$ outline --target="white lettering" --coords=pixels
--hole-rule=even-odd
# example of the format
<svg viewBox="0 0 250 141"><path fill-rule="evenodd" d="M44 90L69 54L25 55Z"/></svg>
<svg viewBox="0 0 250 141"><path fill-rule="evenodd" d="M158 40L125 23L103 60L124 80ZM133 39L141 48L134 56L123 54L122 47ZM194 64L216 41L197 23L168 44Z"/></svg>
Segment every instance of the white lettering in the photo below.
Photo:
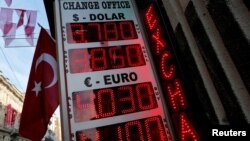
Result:
<svg viewBox="0 0 250 141"><path fill-rule="evenodd" d="M246 131L242 131L242 136L246 136Z"/></svg>
<svg viewBox="0 0 250 141"><path fill-rule="evenodd" d="M212 129L212 136L216 136L214 135L218 136L218 129Z"/></svg>
<svg viewBox="0 0 250 141"><path fill-rule="evenodd" d="M220 131L217 129L212 129L212 136L246 136L246 131L234 131L231 129L228 131Z"/></svg>

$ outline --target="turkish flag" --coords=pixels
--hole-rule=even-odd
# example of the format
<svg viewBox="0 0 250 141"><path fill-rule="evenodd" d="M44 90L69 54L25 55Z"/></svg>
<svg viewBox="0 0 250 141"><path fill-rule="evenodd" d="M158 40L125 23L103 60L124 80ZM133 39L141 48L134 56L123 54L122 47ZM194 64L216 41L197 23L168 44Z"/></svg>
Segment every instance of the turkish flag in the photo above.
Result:
<svg viewBox="0 0 250 141"><path fill-rule="evenodd" d="M51 117L59 104L59 96L57 76L56 48L55 42L48 34L45 29L42 28L39 37L32 64L29 79L25 97L23 108L20 121L20 125L19 132L22 136L27 138L33 141L40 141L46 133L47 127Z"/></svg>

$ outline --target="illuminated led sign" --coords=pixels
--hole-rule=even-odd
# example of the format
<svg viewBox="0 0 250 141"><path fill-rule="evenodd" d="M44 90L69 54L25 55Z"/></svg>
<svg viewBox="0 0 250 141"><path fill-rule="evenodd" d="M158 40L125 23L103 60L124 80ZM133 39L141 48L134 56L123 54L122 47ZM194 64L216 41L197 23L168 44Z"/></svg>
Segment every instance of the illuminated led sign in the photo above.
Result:
<svg viewBox="0 0 250 141"><path fill-rule="evenodd" d="M98 71L114 69L133 67L136 67L146 65L146 63L142 52L141 47L138 43L134 45L125 45L121 46L105 47L101 47L85 49L70 49L69 52L70 72L73 73L81 73L85 72Z"/></svg>
<svg viewBox="0 0 250 141"><path fill-rule="evenodd" d="M176 65L173 60L174 60L173 53L168 46L168 42L164 39L163 35L165 34L162 30L163 26L161 26L159 18L157 13L153 4L150 4L145 13L145 24L148 28L149 36L151 40L151 47L152 53L155 57L155 61L157 66L158 74L162 78L161 83L165 89L165 93L172 112L173 121L178 121L175 124L177 135L178 133L180 141L190 141L188 140L196 141L200 140L196 130L194 128L187 115L186 114L186 110L188 106L187 100L183 88L182 81L176 73L177 69Z"/></svg>
<svg viewBox="0 0 250 141"><path fill-rule="evenodd" d="M110 41L125 40L136 39L137 37L133 21L121 21L119 22L98 22L78 23L69 23L65 26L67 26L67 39L68 43L86 43L91 42Z"/></svg>
<svg viewBox="0 0 250 141"><path fill-rule="evenodd" d="M60 0L58 3L56 0L58 30L57 34L61 93L61 105L63 120L64 140L78 140L82 141L89 140L103 141L112 140L161 141L172 140L171 127L166 106L155 73L149 53L149 50L137 12L136 6L133 0L114 1L100 0L96 1L80 0ZM155 38L158 39L160 33L156 33ZM164 73L168 74L169 70ZM168 59L167 56L163 59Z"/></svg>

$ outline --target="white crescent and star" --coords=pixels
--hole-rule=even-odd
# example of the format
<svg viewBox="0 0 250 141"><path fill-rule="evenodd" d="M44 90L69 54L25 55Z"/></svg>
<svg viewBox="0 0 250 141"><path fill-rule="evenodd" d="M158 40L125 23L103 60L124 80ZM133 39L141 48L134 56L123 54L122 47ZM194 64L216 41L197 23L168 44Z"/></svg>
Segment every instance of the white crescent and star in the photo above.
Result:
<svg viewBox="0 0 250 141"><path fill-rule="evenodd" d="M54 57L51 55L47 53L44 53L40 55L36 62L35 67L35 72L36 72L38 65L43 61L47 62L51 67L53 71L53 80L50 82L51 83L44 88L49 88L56 84L57 80L57 63ZM42 83L41 81L39 82L34 81L35 86L34 87L32 90L33 91L37 94L35 95L38 96L38 93L42 90L41 87L41 83Z"/></svg>
<svg viewBox="0 0 250 141"><path fill-rule="evenodd" d="M37 94L35 95L38 96L38 94L41 90L41 82L38 82L38 84L35 80L34 84L35 82L35 87L31 90L33 91Z"/></svg>

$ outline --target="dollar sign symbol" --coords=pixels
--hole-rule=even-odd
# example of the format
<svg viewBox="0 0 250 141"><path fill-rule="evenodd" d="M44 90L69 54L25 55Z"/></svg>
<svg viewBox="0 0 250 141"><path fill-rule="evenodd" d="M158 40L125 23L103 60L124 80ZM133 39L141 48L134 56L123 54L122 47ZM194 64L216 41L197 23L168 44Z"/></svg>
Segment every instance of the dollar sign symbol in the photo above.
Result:
<svg viewBox="0 0 250 141"><path fill-rule="evenodd" d="M80 20L79 19L78 14L74 14L73 16L73 20L76 21Z"/></svg>

